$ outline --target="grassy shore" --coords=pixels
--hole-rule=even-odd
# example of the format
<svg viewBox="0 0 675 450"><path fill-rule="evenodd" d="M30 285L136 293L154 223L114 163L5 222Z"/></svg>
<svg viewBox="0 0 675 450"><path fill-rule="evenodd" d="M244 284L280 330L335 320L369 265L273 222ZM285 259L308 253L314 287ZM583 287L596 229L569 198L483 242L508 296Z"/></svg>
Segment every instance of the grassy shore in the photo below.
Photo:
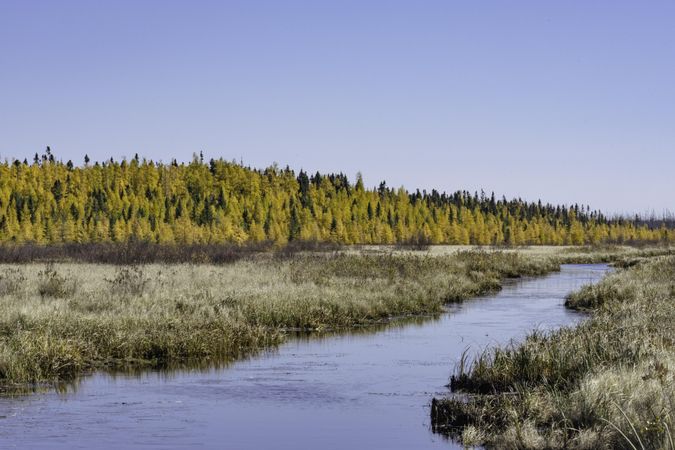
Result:
<svg viewBox="0 0 675 450"><path fill-rule="evenodd" d="M323 253L295 255L290 258L261 254L225 265L151 264L140 266L122 266L76 263L0 265L0 385L39 383L71 379L90 370L128 368L141 366L156 367L191 359L218 361L236 358L280 342L288 331L344 328L383 322L398 316L440 313L445 302L457 301L497 289L504 277L542 274L558 268L558 263L548 258L532 259L513 253L460 252L449 256Z"/></svg>
<svg viewBox="0 0 675 450"><path fill-rule="evenodd" d="M452 391L465 394L458 397L434 401L432 405L432 421L437 431L453 435L468 445L480 444L497 448L580 448L673 449L675 402L675 256L664 256L649 260L629 259L625 265L632 266L609 276L597 285L586 287L567 298L567 307L592 311L591 318L575 328L566 328L549 334L533 333L520 345L494 349L481 355L471 364L460 366L451 380Z"/></svg>
<svg viewBox="0 0 675 450"><path fill-rule="evenodd" d="M215 363L235 359L280 343L290 331L338 329L384 323L396 317L440 313L445 303L457 301L499 289L503 278L525 275L539 275L558 269L560 262L619 260L629 262L667 249L638 250L622 247L608 247L590 252L577 248L507 250L434 247L426 251L412 251L402 248L319 249L303 247L270 252L257 249L205 248L166 248L143 245L119 249L103 247L93 256L90 248L67 247L59 248L24 247L3 253L7 259L24 263L0 264L0 389L73 379L92 370L160 367L184 362ZM171 264L150 263L139 265L124 264L129 261L154 261L168 256ZM174 263L183 257L189 261L218 258L221 263Z"/></svg>

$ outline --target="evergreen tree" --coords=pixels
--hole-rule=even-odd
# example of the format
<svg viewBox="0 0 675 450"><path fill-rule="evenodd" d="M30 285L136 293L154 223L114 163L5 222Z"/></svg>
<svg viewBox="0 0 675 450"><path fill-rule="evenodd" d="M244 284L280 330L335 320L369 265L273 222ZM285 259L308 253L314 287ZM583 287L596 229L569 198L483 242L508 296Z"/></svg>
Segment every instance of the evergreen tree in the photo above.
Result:
<svg viewBox="0 0 675 450"><path fill-rule="evenodd" d="M311 177L302 169L296 176L290 168L280 169L275 165L260 171L220 159L203 163L203 154L196 155L190 164L179 164L174 158L168 166L143 160L137 155L129 162L111 159L102 164L90 165L89 157L85 155L85 165L78 168L70 161L63 165L49 147L42 156L36 154L32 166L18 161L0 163L0 242L42 242L46 243L104 241L122 242L133 239L167 243L274 241L280 244L297 239L331 240L344 243L390 243L421 239L432 243L496 245L546 244L553 245L635 241L654 242L675 240L675 220L636 217L610 219L584 205L554 205L496 198L494 193L458 191L450 194L439 192L392 190L383 181L375 190L366 189L359 173L353 186L344 174L316 174Z"/></svg>

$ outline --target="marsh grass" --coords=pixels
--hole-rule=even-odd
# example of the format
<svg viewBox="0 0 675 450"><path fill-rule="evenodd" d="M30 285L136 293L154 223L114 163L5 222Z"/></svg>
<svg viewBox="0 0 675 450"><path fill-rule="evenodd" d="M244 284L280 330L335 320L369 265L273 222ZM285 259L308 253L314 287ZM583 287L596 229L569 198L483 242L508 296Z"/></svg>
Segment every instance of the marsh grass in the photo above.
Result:
<svg viewBox="0 0 675 450"><path fill-rule="evenodd" d="M606 245L566 247L557 251L555 248L549 249L551 256L556 258L561 263L576 263L580 264L609 263L618 268L628 268L639 264L657 256L666 256L675 254L675 248L669 245L636 246L616 245L604 244Z"/></svg>
<svg viewBox="0 0 675 450"><path fill-rule="evenodd" d="M17 268L9 267L0 272L0 297L11 295L20 295L24 288L26 280L21 269Z"/></svg>
<svg viewBox="0 0 675 450"><path fill-rule="evenodd" d="M596 285L585 287L567 298L567 307L592 311L591 319L574 328L566 328L550 333L534 332L522 344L492 349L480 355L471 363L465 361L451 378L451 388L469 397L433 400L432 420L436 430L492 447L505 448L583 448L672 449L675 396L674 376L675 372L675 256L640 261L629 269L612 274Z"/></svg>
<svg viewBox="0 0 675 450"><path fill-rule="evenodd" d="M136 266L67 263L0 266L1 281L8 287L0 300L0 384L53 382L72 379L91 370L165 366L191 360L218 362L230 360L278 344L290 333L299 330L336 330L389 322L392 318L442 313L444 304L499 289L501 280L509 276L542 274L559 268L556 262L546 258L535 260L513 253L465 251L454 255L434 256L423 254L350 254L330 252L298 253L291 257L263 254L224 265L196 264L148 264Z"/></svg>

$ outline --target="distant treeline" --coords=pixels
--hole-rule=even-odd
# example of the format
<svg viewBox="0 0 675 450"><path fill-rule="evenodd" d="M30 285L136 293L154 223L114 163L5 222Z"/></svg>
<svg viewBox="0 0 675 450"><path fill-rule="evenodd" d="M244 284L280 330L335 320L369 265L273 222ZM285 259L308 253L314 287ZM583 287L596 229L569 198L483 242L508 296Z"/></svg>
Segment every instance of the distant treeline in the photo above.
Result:
<svg viewBox="0 0 675 450"><path fill-rule="evenodd" d="M616 243L675 241L673 220L610 218L585 206L568 206L545 204L463 191L447 194L434 190L409 192L402 188L392 189L383 182L376 189L367 189L359 175L352 184L344 174L309 174L272 166L265 169L255 169L221 159L206 162L198 155L190 163L157 163L136 157L130 160L91 163L87 156L82 166L58 161L48 148L44 155L36 155L32 162L17 160L0 164L0 243L61 243L150 242L164 244L287 243L291 241L333 242L347 244L475 244L492 245Z"/></svg>

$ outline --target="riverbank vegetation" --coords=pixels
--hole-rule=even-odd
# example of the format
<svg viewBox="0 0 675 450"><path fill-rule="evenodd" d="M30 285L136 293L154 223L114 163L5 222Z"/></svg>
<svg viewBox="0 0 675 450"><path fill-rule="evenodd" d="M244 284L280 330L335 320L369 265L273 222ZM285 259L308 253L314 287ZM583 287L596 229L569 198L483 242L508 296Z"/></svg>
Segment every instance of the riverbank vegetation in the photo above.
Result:
<svg viewBox="0 0 675 450"><path fill-rule="evenodd" d="M31 162L17 160L0 163L0 243L85 243L141 241L164 244L210 244L270 242L278 246L298 240L355 244L562 245L640 242L675 242L675 221L671 218L610 218L584 205L555 205L497 197L493 194L459 191L452 193L408 191L402 187L394 189L381 182L377 188L368 189L359 175L351 183L344 174L309 174L275 166L261 170L218 159L205 162L201 155L189 163L157 163L138 158L93 163L85 156L83 165L59 162L48 148L42 156L36 154Z"/></svg>
<svg viewBox="0 0 675 450"><path fill-rule="evenodd" d="M401 316L440 313L445 302L457 301L498 289L504 277L541 274L558 269L558 262L549 258L529 258L514 252L461 251L450 255L434 256L419 254L307 252L288 257L275 253L257 253L228 264L169 264L115 265L67 262L0 265L0 385L39 383L71 379L90 370L142 367L159 367L191 359L216 362L238 357L279 343L289 331L337 329L379 323Z"/></svg>
<svg viewBox="0 0 675 450"><path fill-rule="evenodd" d="M580 448L673 449L675 402L675 256L663 256L647 260L631 260L628 269L617 271L595 286L588 286L569 296L566 306L591 312L591 318L574 328L566 328L550 333L533 333L522 344L488 350L470 363L465 359L451 380L451 387L459 396L432 402L432 422L437 431L452 435L469 445L485 445L498 448Z"/></svg>

